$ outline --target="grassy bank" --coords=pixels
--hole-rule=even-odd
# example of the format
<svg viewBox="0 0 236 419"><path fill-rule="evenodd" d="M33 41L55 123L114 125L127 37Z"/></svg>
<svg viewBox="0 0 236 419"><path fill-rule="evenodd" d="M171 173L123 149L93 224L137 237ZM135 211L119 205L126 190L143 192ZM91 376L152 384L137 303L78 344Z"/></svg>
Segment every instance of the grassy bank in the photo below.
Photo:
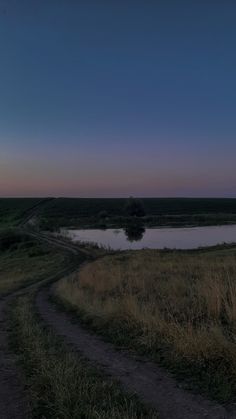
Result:
<svg viewBox="0 0 236 419"><path fill-rule="evenodd" d="M204 392L221 401L236 400L236 249L189 252L166 252L146 250L108 256L84 267L79 274L73 275L59 282L55 293L67 306L74 308L82 319L114 342L137 350L148 355L162 363L187 381L189 385L200 388Z"/></svg>
<svg viewBox="0 0 236 419"><path fill-rule="evenodd" d="M69 350L60 339L42 325L34 310L32 297L19 297L12 307L11 325L12 335L12 346L20 355L20 360L26 372L26 382L30 397L32 417L41 418L76 419L80 418L89 419L98 418L105 419L122 418L126 419L157 418L157 414L143 407L135 397L126 395L122 392L117 384L101 375L99 371L93 367L85 360Z"/></svg>
<svg viewBox="0 0 236 419"><path fill-rule="evenodd" d="M40 280L58 270L58 266L63 266L66 262L67 258L63 253L48 246L37 242L33 240L26 235L17 233L12 231L6 231L0 235L0 296L7 294L21 287Z"/></svg>

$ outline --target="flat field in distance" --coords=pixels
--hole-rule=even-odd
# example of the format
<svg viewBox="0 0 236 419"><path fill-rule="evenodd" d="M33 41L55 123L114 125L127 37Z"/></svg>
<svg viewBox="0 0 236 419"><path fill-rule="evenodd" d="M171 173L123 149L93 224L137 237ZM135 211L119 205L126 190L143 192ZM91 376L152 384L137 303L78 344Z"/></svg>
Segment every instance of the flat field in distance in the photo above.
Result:
<svg viewBox="0 0 236 419"><path fill-rule="evenodd" d="M145 212L145 216L139 217L146 226L163 226L206 225L229 224L236 223L236 199L212 199L196 198L192 199L188 198L146 198L141 199ZM127 201L125 198L110 199L92 198L59 198L48 204L42 211L40 215L41 227L45 229L64 227L95 228L124 227L130 220L125 211L125 205Z"/></svg>
<svg viewBox="0 0 236 419"><path fill-rule="evenodd" d="M0 228L4 227L12 227L16 225L21 219L28 210L33 207L39 203L41 199L39 198L0 198Z"/></svg>
<svg viewBox="0 0 236 419"><path fill-rule="evenodd" d="M221 401L236 400L236 252L236 248L218 249L199 251L168 251L146 250L125 252L107 256L86 266L78 273L62 280L58 283L56 294L62 303L76 311L80 318L93 329L101 333L117 344L145 354L166 366L193 386Z"/></svg>

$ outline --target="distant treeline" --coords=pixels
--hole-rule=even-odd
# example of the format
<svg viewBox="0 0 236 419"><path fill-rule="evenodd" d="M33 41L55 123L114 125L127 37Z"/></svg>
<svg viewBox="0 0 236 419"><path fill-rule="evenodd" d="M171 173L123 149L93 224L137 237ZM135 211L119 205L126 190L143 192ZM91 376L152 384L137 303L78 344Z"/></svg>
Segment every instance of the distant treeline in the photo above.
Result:
<svg viewBox="0 0 236 419"><path fill-rule="evenodd" d="M220 213L236 213L236 199L226 198L146 198L139 198L142 202L147 215L173 214L178 215L189 214ZM109 216L118 215L125 212L126 198L60 198L54 201L45 210L48 215L53 214L53 216L67 213L68 216L93 216L98 215L99 212L106 211Z"/></svg>
<svg viewBox="0 0 236 419"><path fill-rule="evenodd" d="M90 228L115 228L121 227L125 228L131 224L135 218L145 226L181 226L231 224L236 223L236 199L218 198L145 198L141 199L133 198L119 198L115 199L97 198L59 198L52 200L48 199L47 205L43 206L37 215L39 228L54 230L62 226L67 227ZM38 205L41 199L37 198L0 198L0 227L11 227L15 225L33 208Z"/></svg>
<svg viewBox="0 0 236 419"><path fill-rule="evenodd" d="M141 209L135 215L140 218L145 226L172 225L172 226L187 225L204 225L227 224L236 223L236 199L225 199L215 198L211 199L199 198L144 198L138 200ZM41 223L43 228L52 228L56 226L65 226L92 228L124 227L131 222L132 215L128 203L130 199L120 198L115 199L97 198L60 198L53 201L45 207L41 216Z"/></svg>

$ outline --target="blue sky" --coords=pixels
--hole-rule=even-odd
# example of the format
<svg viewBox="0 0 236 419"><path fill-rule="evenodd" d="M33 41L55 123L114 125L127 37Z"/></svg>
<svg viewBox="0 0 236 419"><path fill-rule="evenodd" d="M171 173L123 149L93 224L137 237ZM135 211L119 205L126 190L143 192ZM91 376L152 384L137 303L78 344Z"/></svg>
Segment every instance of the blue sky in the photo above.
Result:
<svg viewBox="0 0 236 419"><path fill-rule="evenodd" d="M236 2L229 0L223 1L130 1L52 0L48 1L22 0L1 0L0 8L0 196L60 195L67 196L236 196L235 154L236 150L236 80L235 76L236 58Z"/></svg>

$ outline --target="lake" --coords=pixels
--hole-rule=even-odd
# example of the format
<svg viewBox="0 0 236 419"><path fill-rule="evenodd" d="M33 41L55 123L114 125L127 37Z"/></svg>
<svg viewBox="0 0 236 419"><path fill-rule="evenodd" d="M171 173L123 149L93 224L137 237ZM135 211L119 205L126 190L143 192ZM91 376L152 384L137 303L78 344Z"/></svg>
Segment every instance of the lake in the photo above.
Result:
<svg viewBox="0 0 236 419"><path fill-rule="evenodd" d="M192 249L204 246L211 246L224 243L236 243L236 225L228 225L226 226L213 226L186 228L146 228L145 231L141 230L138 234L130 234L122 229L108 229L104 230L94 229L82 229L78 230L66 229L62 229L62 233L67 234L73 241L90 242L116 250L139 249L147 248L154 249L172 248L181 249Z"/></svg>

